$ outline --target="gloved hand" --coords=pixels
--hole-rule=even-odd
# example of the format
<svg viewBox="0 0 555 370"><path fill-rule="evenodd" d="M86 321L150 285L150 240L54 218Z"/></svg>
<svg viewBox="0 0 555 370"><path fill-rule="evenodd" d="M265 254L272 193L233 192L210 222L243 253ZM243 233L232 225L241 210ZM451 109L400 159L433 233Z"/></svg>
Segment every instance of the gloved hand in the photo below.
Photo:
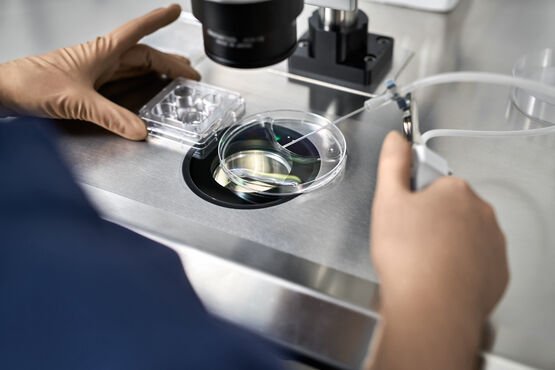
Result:
<svg viewBox="0 0 555 370"><path fill-rule="evenodd" d="M385 140L381 154L372 216L371 245L374 265L380 278L381 313L384 323L373 369L475 369L478 362L483 329L488 316L502 296L508 282L508 267L504 236L498 225L493 208L476 195L463 180L452 177L442 177L420 192L410 192L411 146L400 134L392 133Z"/></svg>
<svg viewBox="0 0 555 370"><path fill-rule="evenodd" d="M83 44L61 49L42 55L19 59L0 65L0 114L9 115L30 115L53 118L82 120L92 122L128 139L137 140L145 139L147 133L145 125L137 115L111 102L96 92L97 88L110 81L142 75L154 71L172 78L181 76L196 80L200 80L200 75L192 68L188 59L180 56L163 53L145 45L137 44L143 37L173 22L179 17L181 9L177 4L164 8L160 8L131 21L110 33Z"/></svg>

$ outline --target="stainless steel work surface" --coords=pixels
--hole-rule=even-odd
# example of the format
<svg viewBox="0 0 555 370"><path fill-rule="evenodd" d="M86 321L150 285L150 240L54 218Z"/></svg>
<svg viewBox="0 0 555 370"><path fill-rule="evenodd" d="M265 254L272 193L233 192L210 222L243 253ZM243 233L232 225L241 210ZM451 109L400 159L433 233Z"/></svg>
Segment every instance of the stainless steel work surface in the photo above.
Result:
<svg viewBox="0 0 555 370"><path fill-rule="evenodd" d="M368 254L370 212L378 154L384 136L389 130L401 128L399 115L392 106L370 114L366 113L340 124L348 145L347 169L339 182L323 190L300 196L279 206L257 210L232 210L208 203L190 191L181 176L182 151L171 150L156 142L137 143L126 141L85 124L64 123L61 146L81 182L104 216L172 246L181 253L190 278L207 305L216 313L322 361L352 368L361 365L375 320L376 278ZM436 139L431 145L448 159L456 174L468 180L495 208L507 237L512 276L510 288L492 321L497 337L487 356L489 368L555 368L555 274L551 267L555 262L555 232L548 223L555 218L555 161L549 160L555 147L555 135L526 139ZM451 14L436 14L360 1L360 6L370 15L372 31L396 38L396 69L413 51L414 55L398 79L401 83L443 71L460 70L492 71L508 74L519 55L553 45L555 4L552 0L470 0L462 2ZM53 0L46 1L9 1L0 3L0 61L91 39L128 19L166 2L127 0L117 2ZM205 82L240 92L246 98L247 114L278 108L309 110L333 118L359 107L365 99L360 95L290 79L284 73L285 65L253 71L238 71L216 65L201 56L199 31L191 31L178 43L171 28L149 38L148 43L173 51L190 52ZM511 109L508 90L462 85L428 91L420 97L423 129L439 128L512 129L534 125ZM316 339L339 331L341 335L323 342ZM266 302L253 308L248 301ZM299 28L305 28L305 21L299 20ZM230 285L242 287L233 292Z"/></svg>

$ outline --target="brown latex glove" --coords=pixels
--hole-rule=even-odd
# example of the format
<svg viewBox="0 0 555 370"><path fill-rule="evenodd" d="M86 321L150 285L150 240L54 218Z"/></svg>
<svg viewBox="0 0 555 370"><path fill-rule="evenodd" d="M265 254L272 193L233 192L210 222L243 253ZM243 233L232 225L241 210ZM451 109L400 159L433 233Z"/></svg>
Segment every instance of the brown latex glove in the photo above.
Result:
<svg viewBox="0 0 555 370"><path fill-rule="evenodd" d="M396 369L453 369L472 369L477 367L483 331L488 316L502 296L508 282L508 267L504 236L499 227L492 207L477 196L467 183L455 177L443 177L421 192L411 192L410 183L411 149L409 144L399 133L390 133L384 143L380 159L377 185L372 214L371 249L374 264L380 278L381 315L383 319L382 336L377 349L374 368L379 370Z"/></svg>
<svg viewBox="0 0 555 370"><path fill-rule="evenodd" d="M189 59L180 56L163 53L145 45L137 44L143 37L173 22L179 17L181 9L177 4L164 8L160 8L127 23L110 33L83 44L61 49L42 55L19 59L0 65L0 115L29 115L52 118L81 120L92 122L128 139L137 140L145 139L147 133L145 125L137 115L111 102L96 92L97 88L110 81L142 75L154 71L172 78L181 76L199 81L200 75L191 67Z"/></svg>

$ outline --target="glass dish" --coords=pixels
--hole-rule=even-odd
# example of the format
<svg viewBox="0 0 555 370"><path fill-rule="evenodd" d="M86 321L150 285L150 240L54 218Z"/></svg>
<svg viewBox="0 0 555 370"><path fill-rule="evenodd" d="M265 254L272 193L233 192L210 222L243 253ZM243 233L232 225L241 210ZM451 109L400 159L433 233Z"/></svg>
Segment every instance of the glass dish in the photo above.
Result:
<svg viewBox="0 0 555 370"><path fill-rule="evenodd" d="M513 68L513 76L533 80L555 87L555 49L544 49L542 51L522 56L515 64ZM518 88L513 89L513 101L518 109L527 116L536 120L552 124L555 124L555 98L549 96Z"/></svg>
<svg viewBox="0 0 555 370"><path fill-rule="evenodd" d="M267 195L280 196L299 194L315 190L333 181L343 170L346 160L346 144L344 136L336 126L329 125L330 121L322 116L301 111L287 110L277 110L252 115L243 119L236 125L228 129L222 136L218 145L218 152L221 168L230 181L242 189L246 189L250 192ZM325 125L329 126L315 134L286 148L282 147L296 139Z"/></svg>

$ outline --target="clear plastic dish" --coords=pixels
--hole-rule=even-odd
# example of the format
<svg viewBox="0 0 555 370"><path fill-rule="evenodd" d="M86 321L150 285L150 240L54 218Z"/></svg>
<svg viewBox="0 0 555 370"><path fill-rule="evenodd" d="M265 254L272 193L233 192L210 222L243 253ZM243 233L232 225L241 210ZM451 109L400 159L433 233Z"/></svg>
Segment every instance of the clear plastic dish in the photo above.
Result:
<svg viewBox="0 0 555 370"><path fill-rule="evenodd" d="M344 136L336 126L331 125L315 134L284 149L286 144L331 122L327 119L318 115L301 111L285 110L277 110L252 115L243 119L235 126L228 129L221 138L218 145L218 152L221 168L230 181L242 189L246 189L251 192L267 195L293 195L307 192L320 188L334 180L343 170L346 160L346 144Z"/></svg>
<svg viewBox="0 0 555 370"><path fill-rule="evenodd" d="M544 49L542 51L522 56L515 64L513 68L513 76L532 80L540 82L550 86L555 86L555 49ZM518 88L514 88L513 93L513 101L519 110L529 117L546 123L555 124L555 98L545 95Z"/></svg>
<svg viewBox="0 0 555 370"><path fill-rule="evenodd" d="M179 143L191 146L196 149L199 157L210 147L216 143L217 139L216 135L218 131L235 123L245 112L245 103L240 94L199 82L179 78L174 80L141 109L139 115L147 124L149 135L166 139Z"/></svg>

